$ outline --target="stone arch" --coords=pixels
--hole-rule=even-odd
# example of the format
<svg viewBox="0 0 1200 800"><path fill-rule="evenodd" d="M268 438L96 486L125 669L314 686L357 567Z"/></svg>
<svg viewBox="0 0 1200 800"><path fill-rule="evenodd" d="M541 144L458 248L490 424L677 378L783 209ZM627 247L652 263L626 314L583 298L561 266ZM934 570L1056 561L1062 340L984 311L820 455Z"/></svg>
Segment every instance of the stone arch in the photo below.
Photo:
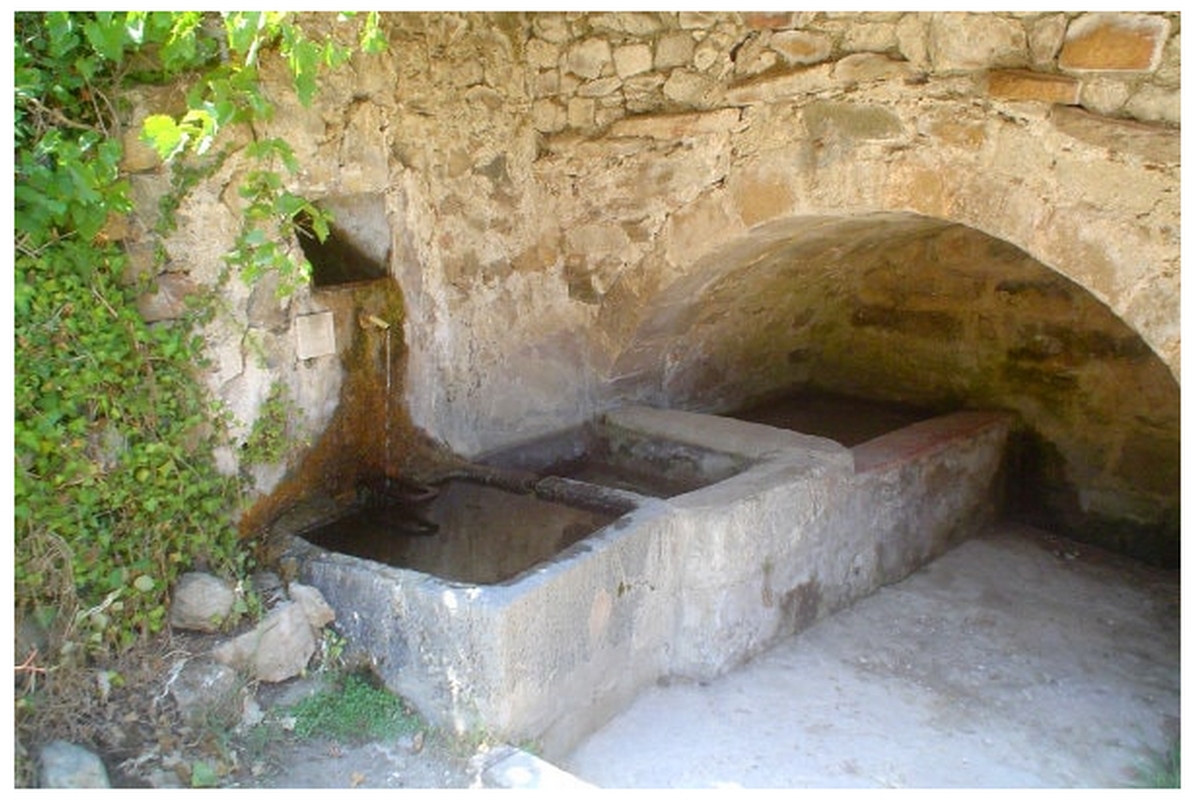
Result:
<svg viewBox="0 0 1200 800"><path fill-rule="evenodd" d="M825 111L834 122L812 122L793 133L789 143L732 166L720 186L675 211L668 220L660 250L669 277L687 274L725 247L738 248L790 225L788 219L910 213L972 228L1016 246L1094 295L1144 339L1178 379L1180 372L1180 315L1179 132L1099 118L1066 108L1018 120L965 107L953 117L953 132L946 128L952 109L942 109L940 122L921 121L919 109L899 107L895 116L918 135L899 139L868 131L865 140L851 141L869 124L859 118L880 109L865 103L857 108ZM947 144L964 138L976 144L967 148Z"/></svg>
<svg viewBox="0 0 1200 800"><path fill-rule="evenodd" d="M438 342L471 342L472 347L415 348L423 373L421 396L409 398L418 422L462 452L475 453L576 423L605 407L639 400L668 401L653 385L680 371L649 339L723 263L775 247L799 246L810 232L898 224L891 231L956 225L1010 244L1098 299L1146 342L1179 381L1179 132L1046 107L1013 110L946 94L876 85L858 88L846 102L773 95L768 88L727 96L725 106L702 112L627 117L595 137L561 136L545 142L533 163L527 209L505 259L492 261L481 278L478 256L445 254L447 284L471 286L469 293L454 293L423 271L422 286L449 299Z"/></svg>
<svg viewBox="0 0 1200 800"><path fill-rule="evenodd" d="M621 400L724 413L786 390L801 388L922 406L933 412L968 407L1002 408L1015 412L1023 423L1012 454L1021 475L1011 488L1029 518L1138 555L1169 562L1178 555L1180 400L1177 376L1131 325L1087 289L1020 248L976 228L908 212L888 211L857 214L796 216L763 223L717 246L653 295L612 364L608 381Z"/></svg>

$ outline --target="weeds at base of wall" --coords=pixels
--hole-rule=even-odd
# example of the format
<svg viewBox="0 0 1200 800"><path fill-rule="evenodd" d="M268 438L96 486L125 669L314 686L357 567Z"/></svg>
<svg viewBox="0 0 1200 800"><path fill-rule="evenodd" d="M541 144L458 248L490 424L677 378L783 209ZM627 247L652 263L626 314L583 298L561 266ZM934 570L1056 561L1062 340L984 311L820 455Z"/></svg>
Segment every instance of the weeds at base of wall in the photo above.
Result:
<svg viewBox="0 0 1200 800"><path fill-rule="evenodd" d="M1177 738L1166 754L1141 768L1133 788L1181 788L1181 744Z"/></svg>
<svg viewBox="0 0 1200 800"><path fill-rule="evenodd" d="M293 721L292 730L297 737L304 739L318 736L359 743L366 741L423 733L426 729L425 723L405 701L381 687L368 677L358 673L351 673L331 679L325 688L282 712Z"/></svg>

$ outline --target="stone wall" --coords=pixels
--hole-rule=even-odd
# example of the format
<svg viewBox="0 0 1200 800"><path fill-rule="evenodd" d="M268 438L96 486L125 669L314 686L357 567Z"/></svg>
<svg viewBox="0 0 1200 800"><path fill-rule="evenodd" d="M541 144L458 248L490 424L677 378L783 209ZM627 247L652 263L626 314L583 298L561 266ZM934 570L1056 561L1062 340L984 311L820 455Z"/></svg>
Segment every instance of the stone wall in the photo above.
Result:
<svg viewBox="0 0 1200 800"><path fill-rule="evenodd" d="M602 410L633 401L717 411L773 389L808 382L879 394L1013 408L1063 462L1061 484L1076 504L1157 526L1177 511L1180 254L1180 15L1176 13L691 13L579 13L390 13L388 55L361 59L326 82L312 109L292 104L282 92L276 120L259 134L286 136L304 167L290 188L313 199L366 195L381 198L390 226L390 269L403 294L406 371L394 390L415 427L461 454L472 455L574 424ZM231 317L209 329L215 365L210 382L247 431L272 380L282 378L305 413L303 434L319 437L337 407L343 358L366 332L340 311L330 352L297 359L295 320L332 307L321 290L308 291L287 302L230 283ZM246 164L235 154L179 208L159 301L209 282L235 231L238 201L232 180ZM139 197L149 209L169 178L154 162L131 162ZM1146 486L1142 463L1164 464ZM278 470L259 482L264 494L278 484ZM149 237L130 236L133 251L149 247ZM332 22L313 14L314 30Z"/></svg>

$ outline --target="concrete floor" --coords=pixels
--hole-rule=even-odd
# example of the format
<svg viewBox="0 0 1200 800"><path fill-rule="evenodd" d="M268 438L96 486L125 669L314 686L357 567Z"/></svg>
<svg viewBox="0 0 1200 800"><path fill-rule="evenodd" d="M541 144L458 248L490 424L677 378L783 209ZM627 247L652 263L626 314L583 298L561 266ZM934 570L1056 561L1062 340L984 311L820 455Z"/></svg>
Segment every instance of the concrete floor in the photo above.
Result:
<svg viewBox="0 0 1200 800"><path fill-rule="evenodd" d="M770 649L737 670L707 684L680 683L654 687L555 766L602 788L826 788L883 787L919 788L1122 787L1137 784L1139 773L1177 741L1180 722L1180 573L1157 570L1021 526L1003 523L985 535L967 542L904 581L886 588Z"/></svg>

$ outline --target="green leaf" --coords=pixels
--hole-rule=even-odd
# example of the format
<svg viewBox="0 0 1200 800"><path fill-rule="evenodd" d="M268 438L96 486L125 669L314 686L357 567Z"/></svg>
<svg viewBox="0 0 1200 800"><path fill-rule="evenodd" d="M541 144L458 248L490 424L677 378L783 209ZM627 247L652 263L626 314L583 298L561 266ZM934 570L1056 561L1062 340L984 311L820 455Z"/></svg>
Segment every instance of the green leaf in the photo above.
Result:
<svg viewBox="0 0 1200 800"><path fill-rule="evenodd" d="M235 12L225 15L225 23L228 45L233 54L244 57L254 49L254 44L259 32L262 16L261 12Z"/></svg>
<svg viewBox="0 0 1200 800"><path fill-rule="evenodd" d="M113 62L119 62L123 59L126 41L127 32L123 21L114 17L113 12L98 12L95 19L84 23L84 34L96 52L106 59Z"/></svg>
<svg viewBox="0 0 1200 800"><path fill-rule="evenodd" d="M322 60L325 66L332 68L338 67L345 63L350 59L352 52L350 48L338 44L331 40L326 42L323 51Z"/></svg>
<svg viewBox="0 0 1200 800"><path fill-rule="evenodd" d="M46 28L50 36L50 42L47 54L50 58L57 60L79 45L79 39L75 32L75 26L73 18L68 12L60 11L51 11L46 14Z"/></svg>
<svg viewBox="0 0 1200 800"><path fill-rule="evenodd" d="M324 243L328 237L330 232L329 224L333 219L331 214L313 206L309 218L309 222L313 231L317 237L318 242Z"/></svg>
<svg viewBox="0 0 1200 800"><path fill-rule="evenodd" d="M285 36L285 41L290 38L285 49L285 54L294 79L294 85L299 101L306 107L310 106L317 89L316 79L322 60L322 48L314 42L303 37L298 32L289 37Z"/></svg>
<svg viewBox="0 0 1200 800"><path fill-rule="evenodd" d="M162 114L155 114L147 117L143 124L143 130L142 139L151 145L163 160L169 160L184 148L187 142L187 135L185 131L172 117Z"/></svg>
<svg viewBox="0 0 1200 800"><path fill-rule="evenodd" d="M251 67L257 63L259 51L266 45L270 44L278 34L283 21L287 16L286 12L232 12L225 15L225 22L229 47L232 53L238 57L242 67Z"/></svg>
<svg viewBox="0 0 1200 800"><path fill-rule="evenodd" d="M207 105L203 107L190 109L184 116L181 122L189 131L195 143L194 148L197 154L202 155L208 150L215 139L220 127L220 110Z"/></svg>
<svg viewBox="0 0 1200 800"><path fill-rule="evenodd" d="M249 229L241 238L241 244L248 247L257 247L266 244L268 238L266 232L260 229Z"/></svg>
<svg viewBox="0 0 1200 800"><path fill-rule="evenodd" d="M282 192L276 199L274 206L276 213L287 218L292 218L302 211L307 211L312 205L303 197L287 192Z"/></svg>
<svg viewBox="0 0 1200 800"><path fill-rule="evenodd" d="M170 15L173 19L167 39L159 52L165 69L169 72L174 72L196 63L200 57L201 49L197 33L203 21L203 12L182 12Z"/></svg>
<svg viewBox="0 0 1200 800"><path fill-rule="evenodd" d="M156 585L154 579L147 575L143 574L137 577L134 581L134 587L144 593L150 592L154 590Z"/></svg>
<svg viewBox="0 0 1200 800"><path fill-rule="evenodd" d="M246 149L247 155L258 160L267 161L276 156L280 158L287 170L292 173L298 170L299 164L290 145L284 139L274 137L250 143Z"/></svg>
<svg viewBox="0 0 1200 800"><path fill-rule="evenodd" d="M85 82L90 82L94 80L98 73L100 68L96 58L90 55L77 58L74 63L74 67Z"/></svg>
<svg viewBox="0 0 1200 800"><path fill-rule="evenodd" d="M360 39L360 49L367 54L378 54L387 50L387 39L379 25L379 11L370 11L367 16Z"/></svg>

